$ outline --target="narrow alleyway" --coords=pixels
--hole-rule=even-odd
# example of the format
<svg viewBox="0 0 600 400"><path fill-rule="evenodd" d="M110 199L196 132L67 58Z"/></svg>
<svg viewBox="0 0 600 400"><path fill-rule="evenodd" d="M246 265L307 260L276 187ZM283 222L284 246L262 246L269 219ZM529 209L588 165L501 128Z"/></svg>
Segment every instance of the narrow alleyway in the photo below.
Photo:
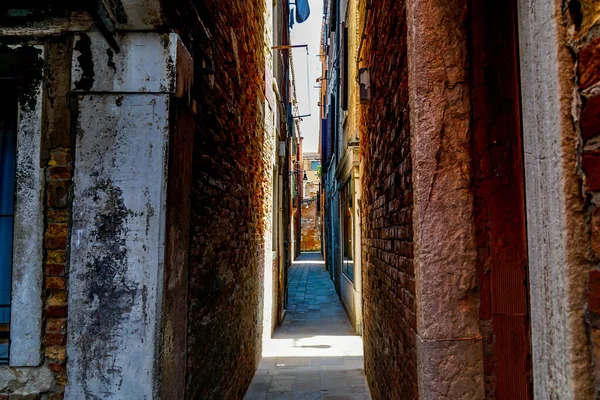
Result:
<svg viewBox="0 0 600 400"><path fill-rule="evenodd" d="M283 399L305 399L356 400L371 399L363 370L363 347L361 337L356 336L336 293L319 253L302 253L289 270L289 296L288 313L283 325L276 329L272 339L267 341L264 347L262 361L246 396L246 400Z"/></svg>

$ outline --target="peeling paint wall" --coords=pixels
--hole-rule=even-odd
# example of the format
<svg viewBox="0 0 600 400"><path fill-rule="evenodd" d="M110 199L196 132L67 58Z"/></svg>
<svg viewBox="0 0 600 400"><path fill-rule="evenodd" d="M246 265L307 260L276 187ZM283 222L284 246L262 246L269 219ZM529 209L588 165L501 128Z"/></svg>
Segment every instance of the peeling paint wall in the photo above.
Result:
<svg viewBox="0 0 600 400"><path fill-rule="evenodd" d="M77 94L77 104L73 214L71 241L69 300L69 327L67 347L69 383L66 398L157 398L160 388L160 374L162 318L163 281L165 261L167 176L170 122L172 96L178 85L176 69L181 63L178 36L149 33L135 33L120 35L118 39L121 48L128 51L115 54L100 34L79 34L74 42L72 88Z"/></svg>
<svg viewBox="0 0 600 400"><path fill-rule="evenodd" d="M42 324L41 315L41 298L42 272L39 266L42 261L43 205L42 201L44 178L40 165L42 113L42 79L43 47L38 45L34 47L24 46L14 48L18 52L34 52L33 65L22 64L21 69L27 69L21 75L19 102L19 121L17 137L17 157L13 236L13 273L11 303L11 340L10 365L29 367L41 364L40 340ZM23 55L23 61L28 59Z"/></svg>
<svg viewBox="0 0 600 400"><path fill-rule="evenodd" d="M74 183L74 209L71 239L71 277L69 290L70 302L68 348L69 364L69 382L67 398L93 397L103 393L112 397L153 398L156 375L155 355L158 334L164 246L165 172L168 131L168 101L165 96L149 94L138 96L103 95L83 95L79 97Z"/></svg>

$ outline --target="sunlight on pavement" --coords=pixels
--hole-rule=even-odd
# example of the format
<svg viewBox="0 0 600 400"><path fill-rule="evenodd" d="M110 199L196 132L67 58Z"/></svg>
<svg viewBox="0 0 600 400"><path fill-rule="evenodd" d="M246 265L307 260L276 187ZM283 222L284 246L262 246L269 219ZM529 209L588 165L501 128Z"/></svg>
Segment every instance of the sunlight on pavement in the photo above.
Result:
<svg viewBox="0 0 600 400"><path fill-rule="evenodd" d="M361 337L357 336L333 336L319 335L297 339L292 338L280 339L271 339L266 343L262 353L263 357L326 357L363 356L363 346Z"/></svg>

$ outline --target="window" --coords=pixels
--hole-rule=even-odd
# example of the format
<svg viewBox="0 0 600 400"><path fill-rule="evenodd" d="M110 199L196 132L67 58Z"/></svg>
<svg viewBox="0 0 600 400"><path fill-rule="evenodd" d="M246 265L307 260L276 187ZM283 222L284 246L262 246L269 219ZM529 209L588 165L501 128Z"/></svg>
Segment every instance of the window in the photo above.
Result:
<svg viewBox="0 0 600 400"><path fill-rule="evenodd" d="M342 272L350 281L354 281L353 245L353 229L352 206L352 200L351 179L343 188L340 194L340 208L342 223L343 259Z"/></svg>
<svg viewBox="0 0 600 400"><path fill-rule="evenodd" d="M311 171L317 171L319 165L319 161L312 161L311 164Z"/></svg>
<svg viewBox="0 0 600 400"><path fill-rule="evenodd" d="M348 34L348 29L344 22L342 25L342 54L343 58L342 65L342 95L341 106L342 110L347 111L348 109L349 72L348 65L349 59Z"/></svg>
<svg viewBox="0 0 600 400"><path fill-rule="evenodd" d="M9 352L11 288L14 211L16 160L17 99L16 86L16 79L0 79L0 90L3 94L0 100L0 365L8 363Z"/></svg>

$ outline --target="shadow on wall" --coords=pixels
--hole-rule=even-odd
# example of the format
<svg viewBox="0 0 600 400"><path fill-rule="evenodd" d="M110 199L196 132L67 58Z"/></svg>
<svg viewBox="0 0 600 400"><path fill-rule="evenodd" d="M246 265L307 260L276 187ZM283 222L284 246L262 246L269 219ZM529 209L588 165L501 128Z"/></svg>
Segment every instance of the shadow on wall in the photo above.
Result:
<svg viewBox="0 0 600 400"><path fill-rule="evenodd" d="M202 2L202 19L212 35L211 43L198 43L197 54L203 54L212 48L220 49L209 54L215 75L200 75L195 77L196 89L194 95L200 112L196 115L193 153L189 273L188 397L197 399L218 398L240 398L250 383L260 356L261 336L262 278L265 260L264 225L266 197L270 191L272 167L266 154L264 124L265 52L252 50L265 48L264 19L264 3L238 0L207 0Z"/></svg>

